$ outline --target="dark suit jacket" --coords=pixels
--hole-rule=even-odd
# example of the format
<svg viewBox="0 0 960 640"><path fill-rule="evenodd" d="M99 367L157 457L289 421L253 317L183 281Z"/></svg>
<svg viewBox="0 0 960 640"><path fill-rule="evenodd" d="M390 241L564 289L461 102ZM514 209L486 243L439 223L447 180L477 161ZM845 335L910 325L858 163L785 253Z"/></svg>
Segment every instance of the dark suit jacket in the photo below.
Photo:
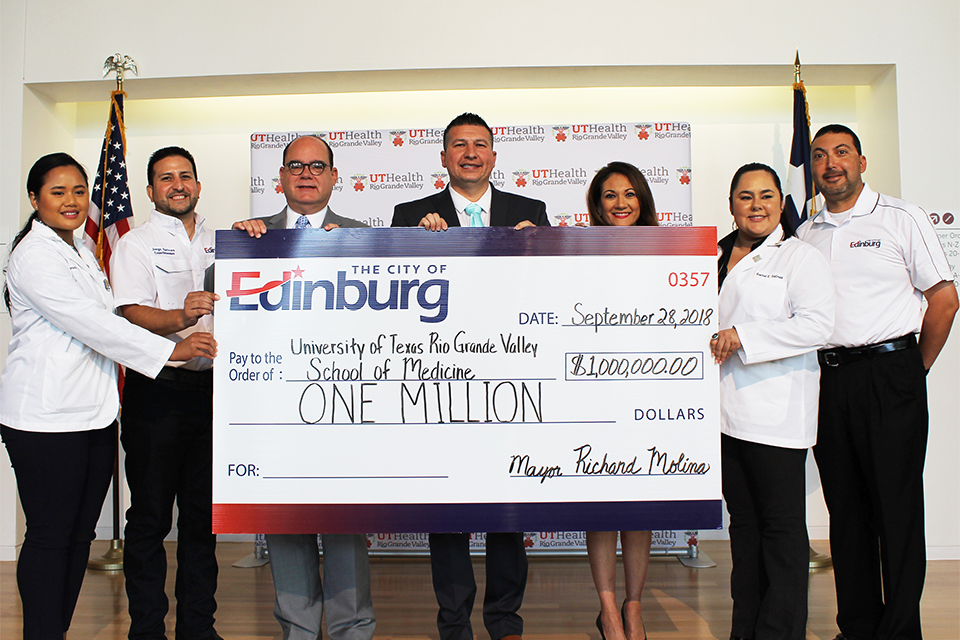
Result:
<svg viewBox="0 0 960 640"><path fill-rule="evenodd" d="M329 223L333 223L345 228L353 228L368 227L369 225L360 221L340 216L328 208L327 213L319 229ZM255 218L264 222L267 229L286 229L287 206L282 211L277 214L270 216ZM204 290L214 292L214 265L210 265L207 269L204 276Z"/></svg>
<svg viewBox="0 0 960 640"><path fill-rule="evenodd" d="M550 226L546 213L546 207L544 202L509 193L499 191L491 184L490 226L514 226L524 220L529 220L537 226ZM459 227L460 223L449 191L450 186L442 191L419 200L396 205L391 227L416 227L424 216L430 213L438 213L447 223L449 227Z"/></svg>
<svg viewBox="0 0 960 640"><path fill-rule="evenodd" d="M311 223L313 228L322 228L327 224L332 223L344 228L354 228L369 227L366 223L349 218L344 217L335 213L329 207L322 223L318 225ZM255 218L264 221L267 229L286 229L287 206L282 211L272 216Z"/></svg>

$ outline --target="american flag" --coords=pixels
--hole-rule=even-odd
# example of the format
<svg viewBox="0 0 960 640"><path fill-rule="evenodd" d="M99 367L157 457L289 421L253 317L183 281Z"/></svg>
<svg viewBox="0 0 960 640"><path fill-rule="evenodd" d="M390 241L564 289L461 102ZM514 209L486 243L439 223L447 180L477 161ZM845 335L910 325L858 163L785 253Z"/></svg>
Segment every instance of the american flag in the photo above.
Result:
<svg viewBox="0 0 960 640"><path fill-rule="evenodd" d="M124 92L114 90L111 94L111 110L94 184L91 193L91 205L84 231L84 242L96 255L105 273L109 278L111 255L121 236L131 229L133 214L127 180L127 169L125 159L125 140L123 120L123 104Z"/></svg>
<svg viewBox="0 0 960 640"><path fill-rule="evenodd" d="M787 179L787 192L783 212L794 230L812 214L815 213L814 204L815 193L812 179L810 125L805 88L802 81L798 79L794 85L794 108L793 112L794 128L789 169Z"/></svg>

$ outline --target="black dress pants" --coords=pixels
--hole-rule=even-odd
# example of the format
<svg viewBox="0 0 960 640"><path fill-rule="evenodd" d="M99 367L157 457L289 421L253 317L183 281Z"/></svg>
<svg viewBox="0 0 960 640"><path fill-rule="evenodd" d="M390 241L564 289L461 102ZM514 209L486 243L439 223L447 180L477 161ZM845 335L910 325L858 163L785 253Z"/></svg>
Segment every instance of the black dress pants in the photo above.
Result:
<svg viewBox="0 0 960 640"><path fill-rule="evenodd" d="M23 612L23 640L61 640L69 628L79 595L96 526L111 479L116 455L116 427L112 425L106 428L88 431L56 433L27 432L0 425L0 431L16 476L18 492L26 521L26 533L17 566L17 578Z"/></svg>
<svg viewBox="0 0 960 640"><path fill-rule="evenodd" d="M125 465L131 496L125 532L124 571L131 623L128 637L132 640L162 640L165 636L164 618L168 609L168 600L164 590L167 566L163 540L171 530L174 499L178 508L177 570L175 592L177 602L176 635L177 640L203 640L214 635L215 594L217 583L216 538L212 531L212 371L203 385L161 379L153 380L128 369L125 385L121 421L121 439L126 455Z"/></svg>
<svg viewBox="0 0 960 640"><path fill-rule="evenodd" d="M925 575L925 554L923 472L928 430L928 416L925 374L919 349L913 348L883 354L835 367L821 365L820 419L817 444L814 448L830 518L830 538L837 593L839 630L850 640L921 639L920 603Z"/></svg>
<svg viewBox="0 0 960 640"><path fill-rule="evenodd" d="M745 441L721 434L721 466L723 493L730 516L729 534L732 560L731 593L734 602L731 635L756 640L801 640L806 637L809 548L805 512L805 471L806 449L790 449Z"/></svg>
<svg viewBox="0 0 960 640"><path fill-rule="evenodd" d="M431 533L429 537L433 582L439 609L437 620L440 640L474 640L470 619L477 590L470 554L468 533ZM486 584L483 609L484 624L492 640L497 640L509 635L523 635L523 621L518 612L521 607L526 584L528 566L522 533L488 533L486 537Z"/></svg>

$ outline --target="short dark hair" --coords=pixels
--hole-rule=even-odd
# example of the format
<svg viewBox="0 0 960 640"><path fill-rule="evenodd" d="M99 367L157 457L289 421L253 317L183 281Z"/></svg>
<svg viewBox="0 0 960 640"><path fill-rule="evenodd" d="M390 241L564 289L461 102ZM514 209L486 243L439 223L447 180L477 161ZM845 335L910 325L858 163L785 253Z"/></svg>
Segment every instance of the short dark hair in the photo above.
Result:
<svg viewBox="0 0 960 640"><path fill-rule="evenodd" d="M447 149L449 134L452 128L465 125L478 126L485 128L489 132L491 143L491 149L493 145L493 132L486 122L477 114L469 112L465 112L453 119L447 126L444 131L443 140L443 148Z"/></svg>
<svg viewBox="0 0 960 640"><path fill-rule="evenodd" d="M52 170L60 167L69 166L75 167L80 173L85 184L89 183L87 174L84 168L78 161L68 154L61 152L45 155L36 161L28 173L26 187L28 194L34 195L39 201L40 190L45 183L47 174ZM11 254L32 228L33 221L39 219L38 211L34 210L25 223L10 243L10 250ZM10 298L8 289L6 285L6 271L4 268L4 276L3 299L9 312L10 309Z"/></svg>
<svg viewBox="0 0 960 640"><path fill-rule="evenodd" d="M147 169L148 185L152 185L155 165L160 161L166 158L175 156L182 157L188 160L191 164L195 180L198 179L196 164L194 158L190 152L183 148L178 146L170 146L158 150L153 153L148 162Z"/></svg>
<svg viewBox="0 0 960 640"><path fill-rule="evenodd" d="M830 133L837 134L847 134L853 139L854 145L858 154L862 156L862 149L860 140L854 131L844 125L838 124L829 124L819 129L813 139L814 141L822 135Z"/></svg>
<svg viewBox="0 0 960 640"><path fill-rule="evenodd" d="M749 172L761 171L770 175L782 202L784 198L780 179L776 171L769 166L763 163L753 162L741 166L735 173L731 182L729 197L730 206L732 211L733 202L737 186L742 177ZM781 214L780 219L780 225L783 231L784 240L794 235L796 230L793 228L791 222L786 215Z"/></svg>
<svg viewBox="0 0 960 640"><path fill-rule="evenodd" d="M638 168L629 163L616 161L608 164L599 170L594 177L588 189L586 199L591 226L610 226L602 214L601 200L604 184L609 177L616 174L623 175L631 184L637 195L640 206L640 214L634 226L659 226L653 196L648 184L645 178Z"/></svg>
<svg viewBox="0 0 960 640"><path fill-rule="evenodd" d="M308 137L318 139L327 148L329 155L329 164L332 168L334 165L334 154L332 149L329 144L324 138L317 134L308 134L303 136L299 136L290 141L284 148L283 153L282 164L286 165L287 160L286 160L289 147L296 141L302 138Z"/></svg>

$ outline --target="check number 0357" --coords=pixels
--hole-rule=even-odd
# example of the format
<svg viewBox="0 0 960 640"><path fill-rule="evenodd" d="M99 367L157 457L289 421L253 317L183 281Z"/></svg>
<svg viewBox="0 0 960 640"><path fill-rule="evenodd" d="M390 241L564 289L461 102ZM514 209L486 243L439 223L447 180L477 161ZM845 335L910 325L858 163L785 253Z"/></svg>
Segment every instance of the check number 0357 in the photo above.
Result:
<svg viewBox="0 0 960 640"><path fill-rule="evenodd" d="M672 272L668 274L668 283L670 287L699 287L706 286L709 278L710 272Z"/></svg>

